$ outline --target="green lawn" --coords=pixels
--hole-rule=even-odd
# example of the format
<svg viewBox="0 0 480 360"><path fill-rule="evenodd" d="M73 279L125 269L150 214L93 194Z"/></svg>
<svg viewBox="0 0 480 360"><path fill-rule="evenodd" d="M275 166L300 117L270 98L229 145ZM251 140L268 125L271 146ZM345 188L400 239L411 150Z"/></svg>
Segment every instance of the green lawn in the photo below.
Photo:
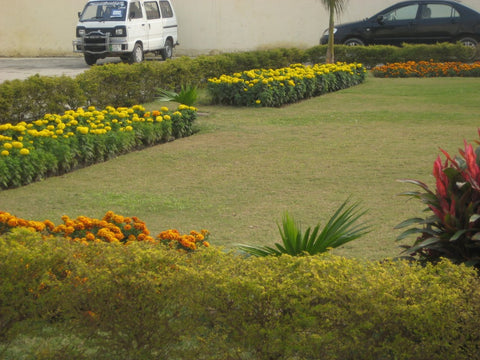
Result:
<svg viewBox="0 0 480 360"><path fill-rule="evenodd" d="M362 207L369 210L364 219L373 225L373 232L335 251L342 255L374 259L397 256L400 250L394 238L400 233L392 228L406 218L421 214L422 205L397 196L401 192L413 188L395 181L401 178L414 178L433 185L431 170L440 147L455 154L465 139L470 142L478 139L480 79L469 78L403 79L377 79L369 76L363 85L280 108L238 108L208 105L206 99L198 104L200 132L190 137L122 156L110 161L20 188L0 192L0 209L28 219L39 220L49 219L58 224L62 215L100 217L109 209L126 216L136 216L143 220L154 235L169 228L176 228L183 232L205 228L211 231L211 244L229 247L237 243L270 244L280 240L277 225L286 210L306 227L323 223L346 198L362 202ZM158 108L161 104L147 104L148 108Z"/></svg>

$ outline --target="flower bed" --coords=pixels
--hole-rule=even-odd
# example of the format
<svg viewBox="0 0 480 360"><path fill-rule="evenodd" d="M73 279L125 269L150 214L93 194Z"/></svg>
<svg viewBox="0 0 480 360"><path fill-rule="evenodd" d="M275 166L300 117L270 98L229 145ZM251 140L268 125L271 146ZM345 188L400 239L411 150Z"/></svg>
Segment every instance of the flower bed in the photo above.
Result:
<svg viewBox="0 0 480 360"><path fill-rule="evenodd" d="M422 61L417 62L412 61L401 63L393 63L376 67L372 69L372 73L376 77L390 78L405 77L480 77L480 62L477 62L470 64L459 62L444 62Z"/></svg>
<svg viewBox="0 0 480 360"><path fill-rule="evenodd" d="M355 64L338 63L336 64L316 64L312 66L307 66L300 64L293 64L286 68L274 69L255 69L229 75L223 75L218 78L208 78L208 89L215 103L242 106L258 106L277 107L304 99L356 85L364 81L366 72L362 64Z"/></svg>
<svg viewBox="0 0 480 360"><path fill-rule="evenodd" d="M5 188L21 186L51 175L64 173L76 168L103 161L123 153L176 138L191 135L193 122L196 117L196 109L182 104L174 112L163 106L159 111L146 111L143 106L136 105L130 108L122 107L116 108L110 107L100 110L90 107L86 110L82 109L66 111L63 115L55 114L47 114L43 118L30 122L21 122L14 125L9 123L0 125L0 187Z"/></svg>
<svg viewBox="0 0 480 360"><path fill-rule="evenodd" d="M208 230L192 231L188 234L181 234L177 229L170 229L162 232L155 237L152 237L144 222L136 217L127 217L108 211L102 219L96 219L83 216L72 219L66 215L62 217L63 224L55 225L51 220L38 221L26 220L15 216L7 212L0 211L0 236L7 233L16 228L25 228L41 234L46 238L53 236L57 236L88 245L89 243L98 242L119 243L128 244L135 241L142 241L167 245L168 247L186 251L192 251L196 250L200 247L209 247L207 240L209 234Z"/></svg>

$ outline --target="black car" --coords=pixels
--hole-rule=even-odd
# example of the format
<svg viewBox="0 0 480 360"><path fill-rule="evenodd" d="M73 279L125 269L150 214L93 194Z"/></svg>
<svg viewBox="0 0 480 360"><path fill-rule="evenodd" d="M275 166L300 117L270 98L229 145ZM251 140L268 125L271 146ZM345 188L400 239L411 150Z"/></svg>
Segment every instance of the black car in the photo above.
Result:
<svg viewBox="0 0 480 360"><path fill-rule="evenodd" d="M344 24L335 27L334 40L336 44L354 45L366 45L377 44L400 45L404 43L425 43L450 42L460 42L468 46L476 46L480 40L480 13L466 6L454 1L424 0L422 1L405 1L389 7L375 15L362 21ZM327 29L320 40L321 44L328 44L328 31Z"/></svg>

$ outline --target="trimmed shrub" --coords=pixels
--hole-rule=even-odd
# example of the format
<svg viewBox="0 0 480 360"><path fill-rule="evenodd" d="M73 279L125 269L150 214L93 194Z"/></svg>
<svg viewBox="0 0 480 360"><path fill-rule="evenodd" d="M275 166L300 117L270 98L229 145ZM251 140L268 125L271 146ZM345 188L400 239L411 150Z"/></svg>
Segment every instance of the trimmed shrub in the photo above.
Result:
<svg viewBox="0 0 480 360"><path fill-rule="evenodd" d="M76 80L66 76L52 77L34 75L22 81L20 80L6 81L0 84L0 123L17 123L26 120L40 118L47 113L57 113L76 108L85 104L85 96L79 84Z"/></svg>
<svg viewBox="0 0 480 360"><path fill-rule="evenodd" d="M180 359L408 359L478 359L480 339L478 332L478 313L480 309L480 280L472 268L454 265L445 260L435 265L422 266L402 261L375 262L345 259L332 255L297 257L286 256L247 259L212 248L186 254L150 243L136 242L127 246L104 243L83 244L54 238L47 240L25 231L0 236L0 302L3 331L0 349L22 329L23 336L29 334L28 321L46 321L88 341L90 359L146 359L157 358Z"/></svg>
<svg viewBox="0 0 480 360"><path fill-rule="evenodd" d="M154 100L158 88L180 92L182 84L206 88L208 78L239 72L254 68L283 68L295 63L324 63L327 45L320 45L304 50L293 48L284 48L207 56L203 55L193 59L186 57L162 62L149 60L139 64L108 64L100 66L94 66L74 79L66 77L45 77L37 75L24 81L17 80L0 83L0 123L14 123L24 120L34 120L49 112L57 113L70 109L92 105L98 107L115 106L115 107L146 103ZM340 62L353 63L362 63L367 69L381 64L410 61L427 61L431 59L437 62L454 61L467 61L471 58L473 50L460 44L446 44L432 45L406 45L402 47L386 46L360 46L354 47L339 45L335 47L336 60Z"/></svg>

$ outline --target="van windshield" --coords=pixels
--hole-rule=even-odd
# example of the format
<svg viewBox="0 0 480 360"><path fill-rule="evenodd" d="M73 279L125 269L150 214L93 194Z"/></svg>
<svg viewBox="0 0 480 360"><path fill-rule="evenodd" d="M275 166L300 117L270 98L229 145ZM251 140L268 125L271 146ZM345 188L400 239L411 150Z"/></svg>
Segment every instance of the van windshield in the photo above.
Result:
<svg viewBox="0 0 480 360"><path fill-rule="evenodd" d="M93 21L120 21L125 20L126 15L127 3L126 1L94 1L87 3L80 17L80 22Z"/></svg>

